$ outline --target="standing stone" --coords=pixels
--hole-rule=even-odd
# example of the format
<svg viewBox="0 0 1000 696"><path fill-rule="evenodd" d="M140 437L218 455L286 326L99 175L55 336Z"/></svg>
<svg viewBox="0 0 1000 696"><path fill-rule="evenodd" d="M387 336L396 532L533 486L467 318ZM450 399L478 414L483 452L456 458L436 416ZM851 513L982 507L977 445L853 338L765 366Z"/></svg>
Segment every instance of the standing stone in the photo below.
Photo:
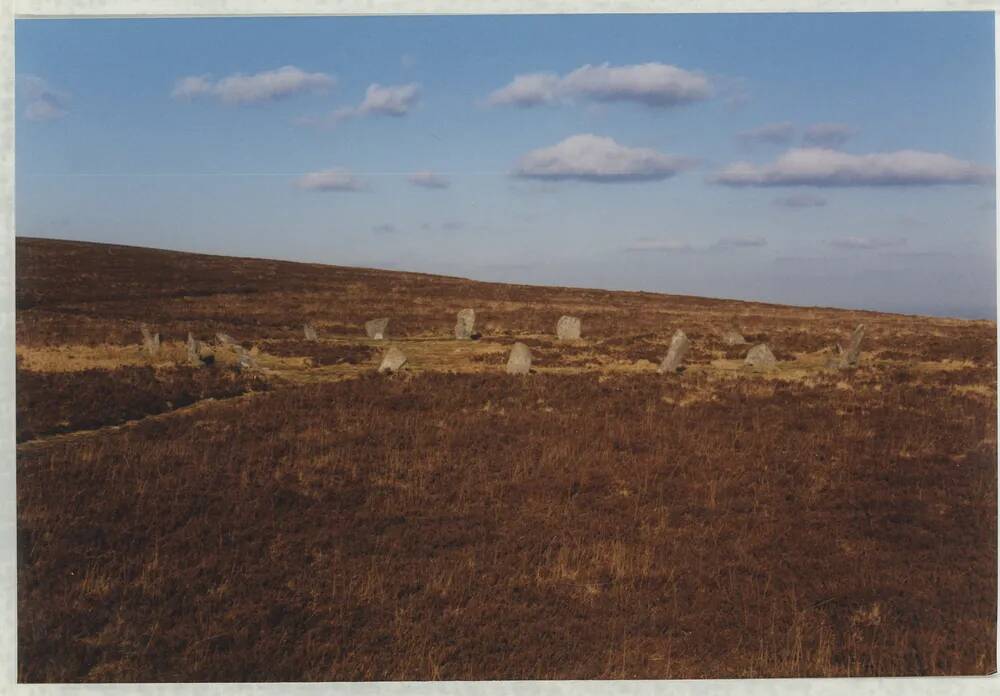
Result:
<svg viewBox="0 0 1000 696"><path fill-rule="evenodd" d="M189 363L195 366L202 366L204 363L200 354L201 345L199 341L193 337L193 334L189 332L187 340L187 355Z"/></svg>
<svg viewBox="0 0 1000 696"><path fill-rule="evenodd" d="M769 367L775 365L777 361L774 355L766 344L758 344L750 349L745 360L745 364L752 367Z"/></svg>
<svg viewBox="0 0 1000 696"><path fill-rule="evenodd" d="M474 309L468 308L458 312L457 317L457 322L455 326L455 338L461 340L471 339L474 332L475 316Z"/></svg>
<svg viewBox="0 0 1000 696"><path fill-rule="evenodd" d="M839 360L839 368L844 369L857 367L860 355L860 349L861 343L864 337L865 329L864 324L859 324L852 334L851 340L846 350L838 344Z"/></svg>
<svg viewBox="0 0 1000 696"><path fill-rule="evenodd" d="M507 374L529 374L532 361L532 357L530 349L524 343L518 342L514 344L510 353L506 368Z"/></svg>
<svg viewBox="0 0 1000 696"><path fill-rule="evenodd" d="M558 340L576 340L580 339L581 333L581 322L580 318L564 315L557 321L556 333Z"/></svg>
<svg viewBox="0 0 1000 696"><path fill-rule="evenodd" d="M159 333L154 334L150 332L149 328L145 323L140 326L143 337L143 345L145 350L150 356L154 356L158 354L160 349L160 337Z"/></svg>
<svg viewBox="0 0 1000 696"><path fill-rule="evenodd" d="M405 354L396 346L390 346L385 352L378 370L379 373L393 373L399 371L407 361Z"/></svg>
<svg viewBox="0 0 1000 696"><path fill-rule="evenodd" d="M690 346L690 342L682 330L677 330L673 335L667 355L661 363L658 369L658 373L675 373L681 368L682 362Z"/></svg>
<svg viewBox="0 0 1000 696"><path fill-rule="evenodd" d="M375 340L384 340L389 322L389 318L376 318L365 323L365 329L368 337Z"/></svg>
<svg viewBox="0 0 1000 696"><path fill-rule="evenodd" d="M237 353L238 357L238 365L240 369L249 370L253 370L257 368L256 356L252 353L248 351L241 346L234 344L233 346Z"/></svg>
<svg viewBox="0 0 1000 696"><path fill-rule="evenodd" d="M745 345L747 341L740 331L733 327L731 327L724 330L722 335L722 339L725 345L730 346Z"/></svg>
<svg viewBox="0 0 1000 696"><path fill-rule="evenodd" d="M317 333L315 329L309 322L304 325L304 334L305 340L310 341L317 341L318 337Z"/></svg>

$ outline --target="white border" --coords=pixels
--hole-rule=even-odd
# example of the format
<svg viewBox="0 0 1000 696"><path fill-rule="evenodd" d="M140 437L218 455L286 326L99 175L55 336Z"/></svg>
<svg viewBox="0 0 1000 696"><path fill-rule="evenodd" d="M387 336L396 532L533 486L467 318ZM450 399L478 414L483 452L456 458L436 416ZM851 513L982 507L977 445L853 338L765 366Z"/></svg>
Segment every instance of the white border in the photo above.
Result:
<svg viewBox="0 0 1000 696"><path fill-rule="evenodd" d="M480 14L646 13L759 12L851 12L908 11L990 11L998 8L997 0L871 0L619 0L424 0L260 0L57 0L13 0L17 17L56 17L89 16L99 17L150 16L269 15Z"/></svg>
<svg viewBox="0 0 1000 696"><path fill-rule="evenodd" d="M16 566L14 356L14 91L14 18L58 17L195 16L243 15L248 16L411 14L503 14L759 12L997 11L1000 0L877 1L853 0L673 0L425 0L201 0L0 0L0 264L0 365L0 446L6 454L0 467L0 653L0 693L64 694L82 691L103 694L320 694L583 694L736 694L743 696L801 693L820 696L849 694L971 694L1000 692L999 677L788 679L670 681L379 682L252 684L186 684L16 685ZM1000 92L1000 59L996 71Z"/></svg>

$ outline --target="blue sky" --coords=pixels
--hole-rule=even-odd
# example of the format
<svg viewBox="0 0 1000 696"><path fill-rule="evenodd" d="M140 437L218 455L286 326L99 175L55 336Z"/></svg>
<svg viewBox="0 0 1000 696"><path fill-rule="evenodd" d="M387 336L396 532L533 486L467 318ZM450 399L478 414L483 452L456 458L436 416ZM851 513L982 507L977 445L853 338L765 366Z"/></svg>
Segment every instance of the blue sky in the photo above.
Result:
<svg viewBox="0 0 1000 696"><path fill-rule="evenodd" d="M17 234L451 274L487 280L627 289L951 315L995 316L995 149L993 16L989 13L688 15L20 20L16 23L16 208Z"/></svg>

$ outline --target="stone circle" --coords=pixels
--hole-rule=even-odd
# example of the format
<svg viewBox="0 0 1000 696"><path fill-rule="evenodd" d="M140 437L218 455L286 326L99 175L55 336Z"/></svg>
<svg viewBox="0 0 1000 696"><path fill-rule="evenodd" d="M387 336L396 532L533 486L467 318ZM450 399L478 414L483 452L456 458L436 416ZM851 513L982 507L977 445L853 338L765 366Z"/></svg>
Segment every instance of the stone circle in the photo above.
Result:
<svg viewBox="0 0 1000 696"><path fill-rule="evenodd" d="M556 328L556 335L559 340L578 340L581 336L581 321L579 318L567 315L564 315L558 320Z"/></svg>
<svg viewBox="0 0 1000 696"><path fill-rule="evenodd" d="M386 335L389 322L388 318L376 318L365 323L365 330L368 337L374 340L384 340Z"/></svg>
<svg viewBox="0 0 1000 696"><path fill-rule="evenodd" d="M463 340L471 339L474 332L475 318L475 314L474 310L470 308L466 308L457 313L457 320L454 331L456 339Z"/></svg>
<svg viewBox="0 0 1000 696"><path fill-rule="evenodd" d="M521 375L530 373L532 358L531 352L526 344L518 342L513 345L510 353L506 367L507 374L516 374Z"/></svg>
<svg viewBox="0 0 1000 696"><path fill-rule="evenodd" d="M405 354L396 346L390 346L385 352L378 370L379 373L393 373L399 371L407 361Z"/></svg>
<svg viewBox="0 0 1000 696"><path fill-rule="evenodd" d="M672 337L671 343L666 356L661 363L658 369L659 373L674 373L680 370L682 365L683 360L690 347L690 341L682 330L677 330Z"/></svg>
<svg viewBox="0 0 1000 696"><path fill-rule="evenodd" d="M754 346L749 350L745 359L745 364L752 367L769 367L774 365L778 362L767 344L759 344Z"/></svg>

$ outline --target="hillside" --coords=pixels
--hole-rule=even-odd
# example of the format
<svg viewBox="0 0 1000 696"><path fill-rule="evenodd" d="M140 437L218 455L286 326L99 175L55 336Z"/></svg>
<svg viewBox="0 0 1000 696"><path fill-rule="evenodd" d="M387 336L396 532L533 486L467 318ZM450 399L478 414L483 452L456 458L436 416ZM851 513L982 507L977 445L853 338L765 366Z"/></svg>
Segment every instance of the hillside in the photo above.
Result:
<svg viewBox="0 0 1000 696"><path fill-rule="evenodd" d="M996 669L996 323L650 294L499 284L420 274L190 254L101 244L18 238L16 248L18 460L18 661L21 681L158 681L613 678L982 674ZM828 367L835 349L860 322L866 326L860 364L850 371ZM678 328L692 341L682 374L655 371ZM533 375L505 375L504 364L515 341L532 349ZM457 310L474 307L479 340L458 342L452 334ZM387 343L401 348L409 360L398 375L375 372ZM779 363L770 369L748 369L744 355L756 343L768 343ZM582 319L582 339L560 343L553 330L564 313ZM238 355L214 339L221 331L254 352L254 369L237 369ZM195 368L185 358L188 332L203 342L214 363ZM162 348L154 357L142 351L141 323L160 334ZM388 316L387 342L366 338L364 322ZM737 326L748 344L727 346L721 331ZM305 341L303 324L315 326L319 340Z"/></svg>

